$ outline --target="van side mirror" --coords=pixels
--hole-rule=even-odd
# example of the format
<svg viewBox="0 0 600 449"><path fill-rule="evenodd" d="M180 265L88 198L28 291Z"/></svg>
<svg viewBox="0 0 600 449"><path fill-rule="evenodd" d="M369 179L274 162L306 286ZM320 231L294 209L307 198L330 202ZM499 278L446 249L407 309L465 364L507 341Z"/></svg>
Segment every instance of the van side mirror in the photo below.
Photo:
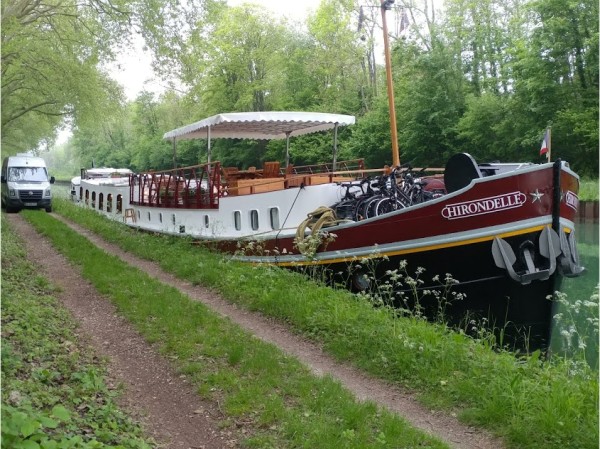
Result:
<svg viewBox="0 0 600 449"><path fill-rule="evenodd" d="M7 181L6 176L2 175L1 178L0 182L3 183L7 183Z"/></svg>
<svg viewBox="0 0 600 449"><path fill-rule="evenodd" d="M50 184L54 184L55 182L55 178L56 177L52 176L50 178Z"/></svg>

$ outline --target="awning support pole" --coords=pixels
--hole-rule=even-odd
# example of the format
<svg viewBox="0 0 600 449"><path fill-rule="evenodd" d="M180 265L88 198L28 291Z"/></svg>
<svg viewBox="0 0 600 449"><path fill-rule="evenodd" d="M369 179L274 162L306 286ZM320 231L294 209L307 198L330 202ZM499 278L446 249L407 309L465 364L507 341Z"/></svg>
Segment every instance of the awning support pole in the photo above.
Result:
<svg viewBox="0 0 600 449"><path fill-rule="evenodd" d="M337 167L337 143L338 123L336 122L334 126L334 135L333 154L332 171L335 172Z"/></svg>
<svg viewBox="0 0 600 449"><path fill-rule="evenodd" d="M177 168L176 155L176 138L173 138L173 168L175 169Z"/></svg>
<svg viewBox="0 0 600 449"><path fill-rule="evenodd" d="M289 166L289 147L290 137L291 131L286 131L286 148L285 167L288 168Z"/></svg>

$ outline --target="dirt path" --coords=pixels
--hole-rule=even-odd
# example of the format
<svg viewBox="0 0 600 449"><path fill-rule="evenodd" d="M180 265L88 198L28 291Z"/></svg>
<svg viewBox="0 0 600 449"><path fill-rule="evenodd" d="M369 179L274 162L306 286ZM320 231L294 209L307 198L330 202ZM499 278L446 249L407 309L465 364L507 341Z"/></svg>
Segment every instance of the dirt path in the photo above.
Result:
<svg viewBox="0 0 600 449"><path fill-rule="evenodd" d="M222 416L217 405L200 399L184 377L177 376L166 360L141 338L123 318L119 317L111 303L99 293L18 214L6 215L11 224L26 242L29 257L44 270L53 283L61 287L60 298L81 324L82 331L89 336L96 350L109 358L111 375L126 387L125 398L126 406L136 415L142 417L151 434L168 448L212 448L233 447L237 446L237 435L219 429L218 422ZM213 292L200 286L194 286L163 271L154 263L140 259L103 240L54 214L59 219L100 247L144 271L154 278L179 289L193 300L200 301L265 341L275 345L285 352L296 357L319 375L328 374L337 379L360 400L370 400L400 415L414 426L446 442L453 448L478 449L504 448L502 442L479 430L463 425L455 417L426 409L415 400L412 394L370 377L347 364L338 363L322 352L318 346L290 333L286 327L260 315L239 308L225 301Z"/></svg>

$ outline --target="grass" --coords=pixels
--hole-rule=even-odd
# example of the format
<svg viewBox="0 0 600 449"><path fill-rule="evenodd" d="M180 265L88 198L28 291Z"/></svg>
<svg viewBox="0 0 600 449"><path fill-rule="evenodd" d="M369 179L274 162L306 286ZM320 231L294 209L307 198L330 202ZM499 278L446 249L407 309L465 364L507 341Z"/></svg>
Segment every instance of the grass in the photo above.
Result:
<svg viewBox="0 0 600 449"><path fill-rule="evenodd" d="M598 201L599 197L599 179L594 179L584 178L580 180L580 187L578 195L580 201Z"/></svg>
<svg viewBox="0 0 600 449"><path fill-rule="evenodd" d="M446 445L413 429L402 419L369 403L360 403L336 381L329 377L316 377L295 359L285 355L278 349L255 338L227 320L210 311L200 303L191 301L175 289L163 284L92 245L87 239L70 230L49 215L26 211L25 215L45 234L57 248L82 269L83 275L91 281L100 292L111 298L121 314L129 320L149 342L156 343L162 353L174 361L179 370L193 382L201 396L218 404L225 415L220 425L235 434L240 422L244 423L243 447L313 447L378 448L416 447L442 448Z"/></svg>
<svg viewBox="0 0 600 449"><path fill-rule="evenodd" d="M56 210L138 256L158 261L164 269L192 282L206 285L217 290L230 301L288 323L290 327L323 344L325 350L341 360L347 360L376 376L415 389L429 406L453 410L466 422L485 427L502 436L512 448L596 448L598 444L598 373L576 360L557 358L545 362L538 352L527 358L516 358L513 354L493 351L487 345L451 331L442 325L433 325L415 318L399 318L387 308L374 308L345 291L335 291L312 282L297 274L272 267L253 267L243 266L191 245L187 239L140 233L64 202L57 202ZM30 213L26 216L53 239L68 233L62 226L54 230L53 219L45 214ZM206 361L197 359L191 346L187 370L202 376ZM172 304L158 305L153 319L161 322ZM236 385L236 373L218 377L227 385ZM194 334L196 327L191 323L183 323L182 333ZM74 237L70 236L57 246L66 252ZM134 311L132 319L148 322L138 311ZM351 435L348 428L336 434L342 439ZM80 248L70 257L79 258L86 253ZM159 332L154 341L165 341L167 335ZM276 414L271 425L279 426L282 418ZM277 411L277 406L270 404L264 408ZM179 344L168 346L168 351L175 351ZM274 404L285 400L273 395ZM240 349L229 356L236 360Z"/></svg>
<svg viewBox="0 0 600 449"><path fill-rule="evenodd" d="M73 320L56 298L56 289L49 281L38 274L38 269L27 261L26 253L17 238L3 221L2 229L2 447L14 449L23 448L98 448L102 447L143 448L153 447L153 442L143 437L140 427L125 415L115 404L116 391L107 387L105 366L88 347L79 343Z"/></svg>

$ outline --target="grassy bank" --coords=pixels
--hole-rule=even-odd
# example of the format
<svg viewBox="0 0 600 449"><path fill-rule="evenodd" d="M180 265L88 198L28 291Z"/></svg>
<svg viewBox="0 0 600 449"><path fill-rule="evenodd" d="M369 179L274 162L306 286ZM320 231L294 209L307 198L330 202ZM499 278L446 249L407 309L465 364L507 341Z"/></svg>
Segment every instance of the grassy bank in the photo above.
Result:
<svg viewBox="0 0 600 449"><path fill-rule="evenodd" d="M599 197L599 179L594 179L584 178L580 180L579 201L598 201Z"/></svg>
<svg viewBox="0 0 600 449"><path fill-rule="evenodd" d="M240 265L191 245L187 239L138 233L118 223L114 223L65 202L56 202L57 211L139 256L160 262L164 269L192 282L207 285L219 291L231 301L286 322L295 330L322 343L327 351L342 360L348 360L374 375L417 390L427 405L454 410L464 421L485 427L504 437L513 448L596 448L598 443L598 390L597 373L578 361L560 359L544 362L538 355L517 359L509 353L491 351L484 341L475 341L439 325L432 325L415 318L400 318L385 308L374 309L366 302L344 291L335 291L312 282L297 274L271 267L249 267ZM83 255L90 256L82 248L71 250L77 239L47 215L33 212L26 216L52 238L61 251L68 251L76 263L86 266ZM184 369L202 376L205 366L197 361L197 354L191 349L178 355ZM173 306L171 302L158 307L153 316L162 332L147 337L166 342L169 327L160 323ZM141 311L134 310L130 319L140 321L142 328L151 325ZM185 345L178 340L176 345L165 343L165 351L178 353ZM193 335L194 324L182 325L182 332ZM98 274L87 275L96 282ZM107 264L96 263L102 268L106 271Z"/></svg>
<svg viewBox="0 0 600 449"><path fill-rule="evenodd" d="M335 381L328 377L316 377L295 359L287 356L275 347L258 340L197 302L193 302L173 288L163 284L92 245L87 239L72 231L50 216L33 211L26 214L51 240L56 247L83 270L83 275L91 281L99 291L111 298L119 310L147 340L157 344L161 350L197 388L200 395L217 403L224 416L219 426L242 439L242 447L371 448L425 447L430 448L444 448L448 446L413 429L398 417L369 403L359 403ZM243 423L244 434L238 434L239 423Z"/></svg>
<svg viewBox="0 0 600 449"><path fill-rule="evenodd" d="M143 439L141 429L119 410L114 401L117 392L107 387L105 367L88 347L79 344L72 318L55 297L56 291L48 280L38 275L39 270L26 260L27 255L17 238L3 220L2 227L2 447L14 449L23 448L100 448L104 447L143 448L153 447L152 441Z"/></svg>

